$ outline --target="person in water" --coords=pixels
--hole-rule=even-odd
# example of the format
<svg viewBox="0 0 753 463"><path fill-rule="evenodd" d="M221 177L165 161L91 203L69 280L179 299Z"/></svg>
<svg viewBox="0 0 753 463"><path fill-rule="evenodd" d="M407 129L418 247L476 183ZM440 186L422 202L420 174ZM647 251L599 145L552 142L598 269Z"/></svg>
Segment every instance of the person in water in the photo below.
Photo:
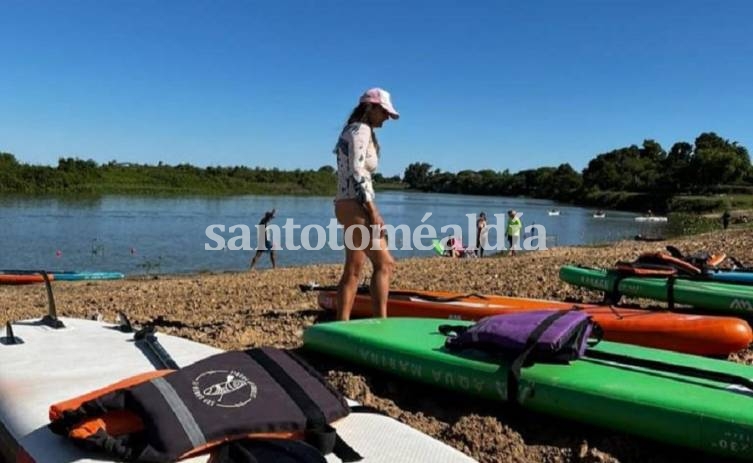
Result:
<svg viewBox="0 0 753 463"><path fill-rule="evenodd" d="M267 229L267 224L275 217L276 209L272 209L271 211L267 211L259 222L259 226L257 229L260 236L264 236L264 249L258 248L250 263L250 270L252 270L260 257L265 252L269 252L272 268L276 268L276 263L275 252L272 241L271 230Z"/></svg>
<svg viewBox="0 0 753 463"><path fill-rule="evenodd" d="M483 257L484 251L484 247L487 243L488 237L487 220L485 212L481 212L477 220L476 225L477 229L476 242L476 253L479 257Z"/></svg>
<svg viewBox="0 0 753 463"><path fill-rule="evenodd" d="M373 269L370 289L374 317L386 317L389 286L395 263L387 247L385 236L384 221L376 204L371 175L376 171L380 155L380 147L375 132L389 119L398 119L399 115L391 101L391 94L380 88L373 88L366 91L359 99L339 137L334 151L337 157L337 191L335 201L335 214L339 223L343 225L345 232L345 262L337 293L337 320L349 320L362 271L367 259L371 261Z"/></svg>

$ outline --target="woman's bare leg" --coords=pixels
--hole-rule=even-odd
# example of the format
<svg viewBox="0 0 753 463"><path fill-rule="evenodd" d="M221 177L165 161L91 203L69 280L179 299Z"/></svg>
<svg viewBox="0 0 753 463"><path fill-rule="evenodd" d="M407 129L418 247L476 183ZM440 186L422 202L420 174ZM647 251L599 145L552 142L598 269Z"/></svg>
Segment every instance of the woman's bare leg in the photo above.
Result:
<svg viewBox="0 0 753 463"><path fill-rule="evenodd" d="M346 249L346 261L341 278L338 284L337 301L337 310L336 319L343 321L349 320L352 309L356 296L362 270L366 257L363 251Z"/></svg>
<svg viewBox="0 0 753 463"><path fill-rule="evenodd" d="M363 267L367 258L365 250L351 249L346 242L345 251L346 257L342 275L338 284L337 301L337 310L336 319L343 321L349 320L357 292ZM362 229L357 225L365 225L365 216L360 205L354 201L343 201L336 203L335 210L337 219L343 226L346 232L352 228L352 244L359 246L363 239Z"/></svg>
<svg viewBox="0 0 753 463"><path fill-rule="evenodd" d="M391 280L394 270L395 262L387 247L386 239L381 238L381 244L380 249L370 249L368 255L373 267L370 290L371 296L373 317L387 318L387 304L389 296L389 289Z"/></svg>

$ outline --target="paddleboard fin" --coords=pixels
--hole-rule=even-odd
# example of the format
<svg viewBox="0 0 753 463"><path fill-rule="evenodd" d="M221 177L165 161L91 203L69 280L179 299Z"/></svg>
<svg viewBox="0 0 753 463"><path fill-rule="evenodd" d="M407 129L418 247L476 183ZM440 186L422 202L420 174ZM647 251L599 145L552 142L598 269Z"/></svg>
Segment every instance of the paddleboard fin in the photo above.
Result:
<svg viewBox="0 0 753 463"><path fill-rule="evenodd" d="M12 325L9 320L6 324L6 337L0 337L0 344L7 345L15 345L24 343L22 339L15 336L13 332Z"/></svg>
<svg viewBox="0 0 753 463"><path fill-rule="evenodd" d="M57 317L55 301L49 276L45 270L39 271L39 272L43 277L48 298L48 314L43 317L40 321L43 324L52 328L57 329L63 328L66 326Z"/></svg>
<svg viewBox="0 0 753 463"><path fill-rule="evenodd" d="M117 329L125 333L130 333L134 331L131 323L128 318L123 311L117 311Z"/></svg>

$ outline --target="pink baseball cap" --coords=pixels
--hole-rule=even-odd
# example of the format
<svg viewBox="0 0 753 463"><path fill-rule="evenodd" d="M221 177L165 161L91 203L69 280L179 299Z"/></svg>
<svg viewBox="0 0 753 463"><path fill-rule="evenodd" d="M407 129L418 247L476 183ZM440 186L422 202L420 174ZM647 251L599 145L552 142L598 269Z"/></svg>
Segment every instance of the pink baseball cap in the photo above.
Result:
<svg viewBox="0 0 753 463"><path fill-rule="evenodd" d="M390 93L380 88L373 88L366 91L360 98L359 103L375 103L380 105L387 111L391 118L396 119L400 118L399 114L392 105Z"/></svg>

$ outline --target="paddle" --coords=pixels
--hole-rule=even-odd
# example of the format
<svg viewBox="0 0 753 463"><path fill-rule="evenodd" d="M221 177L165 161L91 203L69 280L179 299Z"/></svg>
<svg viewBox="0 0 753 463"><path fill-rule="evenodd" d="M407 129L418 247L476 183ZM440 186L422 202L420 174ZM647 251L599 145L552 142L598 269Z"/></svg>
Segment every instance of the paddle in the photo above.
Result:
<svg viewBox="0 0 753 463"><path fill-rule="evenodd" d="M482 294L474 293L447 297L445 296L436 296L416 291L406 290L390 290L389 296L397 296L410 297L424 301L431 302L454 302L469 298L476 298L484 300L489 299ZM319 291L338 291L337 286L322 286L314 282L307 284L300 284L299 288L302 292ZM357 290L357 294L370 294L370 288L366 285L360 285Z"/></svg>
<svg viewBox="0 0 753 463"><path fill-rule="evenodd" d="M654 360L634 357L626 355L588 349L583 358L590 359L618 363L614 366L626 365L635 366L651 370L655 370L725 383L735 384L747 388L753 393L753 380L738 375L721 372L705 370L706 369L668 363Z"/></svg>

